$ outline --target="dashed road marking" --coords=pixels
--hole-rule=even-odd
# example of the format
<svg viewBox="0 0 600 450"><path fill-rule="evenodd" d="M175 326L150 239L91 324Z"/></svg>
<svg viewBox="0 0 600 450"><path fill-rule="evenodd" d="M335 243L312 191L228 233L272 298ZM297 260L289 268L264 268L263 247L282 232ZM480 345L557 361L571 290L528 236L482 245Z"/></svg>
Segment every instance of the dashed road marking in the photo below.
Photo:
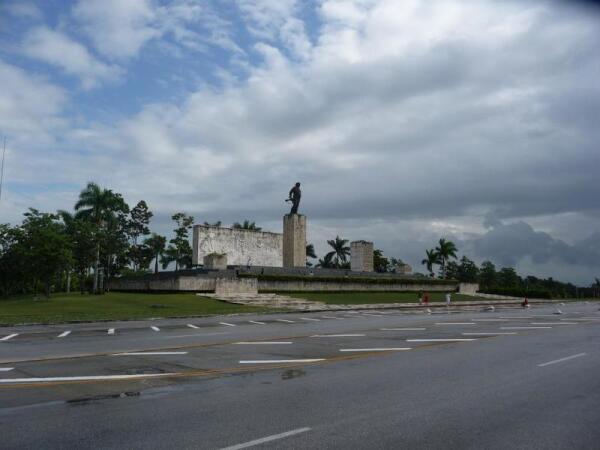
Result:
<svg viewBox="0 0 600 450"><path fill-rule="evenodd" d="M345 349L341 349L338 351L343 352L369 352L398 351L402 351L411 350L411 348L407 348L404 347L400 348L363 348Z"/></svg>
<svg viewBox="0 0 600 450"><path fill-rule="evenodd" d="M1 338L0 337L0 341L6 341L11 339L19 335L18 333L13 333L15 334L12 334L5 336Z"/></svg>
<svg viewBox="0 0 600 450"><path fill-rule="evenodd" d="M486 336L505 335L515 335L519 333L515 332L463 332L462 335L467 336Z"/></svg>
<svg viewBox="0 0 600 450"><path fill-rule="evenodd" d="M221 449L222 450L238 450L258 445L276 440L281 439L302 433L312 429L308 427L305 427L274 435L268 436L258 439L235 445L231 446Z"/></svg>
<svg viewBox="0 0 600 450"><path fill-rule="evenodd" d="M0 367L0 372L6 372L11 371L15 368L11 367Z"/></svg>
<svg viewBox="0 0 600 450"><path fill-rule="evenodd" d="M160 331L160 328L156 326L152 326L150 327L153 331L158 332Z"/></svg>
<svg viewBox="0 0 600 450"><path fill-rule="evenodd" d="M410 342L455 342L470 341L474 341L477 339L471 338L450 338L448 339L408 339L405 341Z"/></svg>
<svg viewBox="0 0 600 450"><path fill-rule="evenodd" d="M299 319L307 321L320 321L320 319L312 318L306 318L302 317Z"/></svg>
<svg viewBox="0 0 600 450"><path fill-rule="evenodd" d="M344 318L343 317L327 316L321 316L322 318L327 319L331 319L344 320Z"/></svg>
<svg viewBox="0 0 600 450"><path fill-rule="evenodd" d="M426 330L426 328L380 328L381 331L421 331Z"/></svg>
<svg viewBox="0 0 600 450"><path fill-rule="evenodd" d="M534 325L576 325L579 323L575 322L532 322L529 324Z"/></svg>
<svg viewBox="0 0 600 450"><path fill-rule="evenodd" d="M250 320L249 322L254 324L265 325L265 323L263 322Z"/></svg>
<svg viewBox="0 0 600 450"><path fill-rule="evenodd" d="M111 355L113 356L135 356L156 355L184 355L188 353L187 351L175 351L171 352L131 352L115 353Z"/></svg>
<svg viewBox="0 0 600 450"><path fill-rule="evenodd" d="M292 344L292 342L290 341L273 341L269 342L265 341L239 341L241 342L236 342L233 344L240 345L283 345Z"/></svg>
<svg viewBox="0 0 600 450"><path fill-rule="evenodd" d="M472 321L477 322L507 322L510 320L506 319L486 318L488 319L471 319Z"/></svg>
<svg viewBox="0 0 600 450"><path fill-rule="evenodd" d="M276 321L287 323L295 323L294 321L285 319L276 319Z"/></svg>
<svg viewBox="0 0 600 450"><path fill-rule="evenodd" d="M188 327L194 329L198 329L199 327L192 324L187 324Z"/></svg>
<svg viewBox="0 0 600 450"><path fill-rule="evenodd" d="M469 322L465 322L459 323L461 322L445 322L443 323L435 323L435 325L476 325L476 323Z"/></svg>
<svg viewBox="0 0 600 450"><path fill-rule="evenodd" d="M363 337L366 335L364 334L326 334L324 335L313 335L309 337L314 338L322 338L341 337Z"/></svg>
<svg viewBox="0 0 600 450"><path fill-rule="evenodd" d="M581 353L555 360L540 364L538 364L538 367L542 367L562 362L576 358L587 355L585 354L587 353Z"/></svg>
<svg viewBox="0 0 600 450"><path fill-rule="evenodd" d="M109 328L107 332L108 335L114 335L115 333L115 329L113 328Z"/></svg>
<svg viewBox="0 0 600 450"><path fill-rule="evenodd" d="M268 364L291 363L304 363L325 361L325 358L315 358L313 359L293 359L271 360L242 360L238 362L241 364Z"/></svg>
<svg viewBox="0 0 600 450"><path fill-rule="evenodd" d="M67 336L72 332L70 331L66 331L62 332L62 333L58 335L58 338L62 338Z"/></svg>
<svg viewBox="0 0 600 450"><path fill-rule="evenodd" d="M0 383L6 384L33 383L53 382L60 381L79 381L112 380L129 379L155 377L164 377L178 375L177 373L161 373L157 374L138 374L116 375L92 376L55 377L39 378L24 378L0 379Z"/></svg>
<svg viewBox="0 0 600 450"><path fill-rule="evenodd" d="M228 326L233 327L237 325L225 322L219 322L220 325Z"/></svg>
<svg viewBox="0 0 600 450"><path fill-rule="evenodd" d="M500 329L507 330L520 330L539 329L550 329L553 327L547 326L526 326L518 327L520 326L517 326L513 327L500 327Z"/></svg>

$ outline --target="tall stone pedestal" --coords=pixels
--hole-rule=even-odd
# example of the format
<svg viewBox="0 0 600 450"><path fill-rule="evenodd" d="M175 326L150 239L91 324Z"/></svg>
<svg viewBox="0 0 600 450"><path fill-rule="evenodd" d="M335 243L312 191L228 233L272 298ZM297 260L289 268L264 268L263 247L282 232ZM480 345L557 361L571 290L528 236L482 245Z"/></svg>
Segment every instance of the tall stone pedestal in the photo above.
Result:
<svg viewBox="0 0 600 450"><path fill-rule="evenodd" d="M306 267L306 216L297 214L288 214L283 217L283 267Z"/></svg>
<svg viewBox="0 0 600 450"><path fill-rule="evenodd" d="M362 241L351 242L351 270L359 272L374 272L374 245L372 242Z"/></svg>

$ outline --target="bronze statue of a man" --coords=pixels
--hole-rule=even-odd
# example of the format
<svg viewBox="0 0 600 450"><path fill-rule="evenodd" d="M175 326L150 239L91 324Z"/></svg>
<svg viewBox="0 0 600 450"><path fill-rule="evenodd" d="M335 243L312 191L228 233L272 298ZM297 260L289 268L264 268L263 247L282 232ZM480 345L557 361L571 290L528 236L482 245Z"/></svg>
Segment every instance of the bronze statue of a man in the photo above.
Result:
<svg viewBox="0 0 600 450"><path fill-rule="evenodd" d="M292 203L292 207L290 213L291 214L296 214L298 213L298 209L301 197L300 183L298 181L291 189L289 193L289 198L285 201L291 201Z"/></svg>

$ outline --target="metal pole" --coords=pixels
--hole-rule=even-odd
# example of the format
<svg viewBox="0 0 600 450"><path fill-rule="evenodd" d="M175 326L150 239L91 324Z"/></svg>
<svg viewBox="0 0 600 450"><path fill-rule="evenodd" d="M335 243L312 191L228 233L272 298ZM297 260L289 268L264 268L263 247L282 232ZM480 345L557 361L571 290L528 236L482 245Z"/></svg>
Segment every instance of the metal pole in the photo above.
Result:
<svg viewBox="0 0 600 450"><path fill-rule="evenodd" d="M5 154L6 148L6 137L4 137L3 150L1 167L0 172L0 200L1 202L2 192L3 181L4 171Z"/></svg>

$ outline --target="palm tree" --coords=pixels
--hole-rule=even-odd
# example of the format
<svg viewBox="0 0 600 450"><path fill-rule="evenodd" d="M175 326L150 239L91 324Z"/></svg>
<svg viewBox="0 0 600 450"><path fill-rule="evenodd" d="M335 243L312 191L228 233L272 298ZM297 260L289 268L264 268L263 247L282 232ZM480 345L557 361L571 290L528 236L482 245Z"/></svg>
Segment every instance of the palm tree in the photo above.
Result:
<svg viewBox="0 0 600 450"><path fill-rule="evenodd" d="M114 221L114 212L119 211L128 212L128 207L121 196L108 189L103 189L97 184L93 182L89 182L84 190L80 192L79 199L75 205L76 217L84 219L94 224L97 230L98 236L100 230L105 227L107 223ZM96 257L94 265L94 275L93 292L96 293L98 289L98 271L100 255L100 239L96 238Z"/></svg>
<svg viewBox="0 0 600 450"><path fill-rule="evenodd" d="M333 256L333 252L332 252L325 255L324 258L318 260L316 267L325 268L333 268L336 266L335 265L332 260Z"/></svg>
<svg viewBox="0 0 600 450"><path fill-rule="evenodd" d="M426 250L426 258L422 260L421 264L425 265L430 274L431 277L434 277L433 265L435 264L439 264L440 262L439 256L435 250L433 249L429 249L431 250Z"/></svg>
<svg viewBox="0 0 600 450"><path fill-rule="evenodd" d="M155 259L155 268L154 272L157 273L158 271L159 258L162 256L166 246L166 237L154 233L144 241L144 244L150 248Z"/></svg>
<svg viewBox="0 0 600 450"><path fill-rule="evenodd" d="M445 278L446 276L446 267L447 261L451 258L457 259L456 255L457 249L454 243L443 238L439 239L439 245L435 249L440 261L442 277Z"/></svg>
<svg viewBox="0 0 600 450"><path fill-rule="evenodd" d="M342 239L338 236L336 236L335 240L328 240L327 243L334 249L325 256L325 261L333 261L335 267L340 267L347 262L347 258L350 254L350 247L347 245L349 241L346 239Z"/></svg>
<svg viewBox="0 0 600 450"><path fill-rule="evenodd" d="M255 223L256 222L251 222L248 220L244 220L244 222L240 224L239 222L235 222L232 226L232 228L239 229L251 230L256 231L261 231L262 229L261 227L257 227Z"/></svg>
<svg viewBox="0 0 600 450"><path fill-rule="evenodd" d="M317 257L316 253L315 252L314 245L312 244L307 244L306 247L306 255L307 259L309 258L316 259ZM310 267L311 265L312 267L312 263L307 260L307 261L306 265Z"/></svg>

